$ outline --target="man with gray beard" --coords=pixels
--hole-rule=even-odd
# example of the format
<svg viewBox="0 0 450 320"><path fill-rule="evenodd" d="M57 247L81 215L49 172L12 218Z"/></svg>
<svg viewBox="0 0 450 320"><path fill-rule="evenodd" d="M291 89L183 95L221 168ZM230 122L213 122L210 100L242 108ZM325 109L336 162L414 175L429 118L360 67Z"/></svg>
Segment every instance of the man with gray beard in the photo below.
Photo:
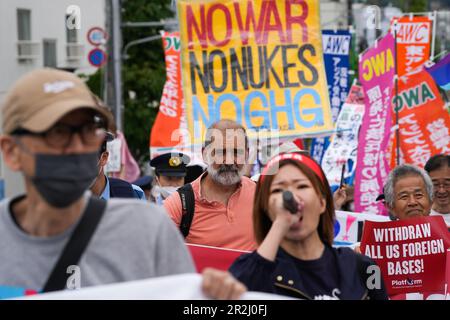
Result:
<svg viewBox="0 0 450 320"><path fill-rule="evenodd" d="M202 151L204 160L208 167L205 173L196 180L180 189L165 200L164 205L171 218L180 229L188 243L242 250L253 250L256 246L253 233L252 221L253 201L256 184L244 175L245 165L249 155L248 144L245 128L231 120L220 120L208 128ZM182 205L181 196L185 200Z"/></svg>

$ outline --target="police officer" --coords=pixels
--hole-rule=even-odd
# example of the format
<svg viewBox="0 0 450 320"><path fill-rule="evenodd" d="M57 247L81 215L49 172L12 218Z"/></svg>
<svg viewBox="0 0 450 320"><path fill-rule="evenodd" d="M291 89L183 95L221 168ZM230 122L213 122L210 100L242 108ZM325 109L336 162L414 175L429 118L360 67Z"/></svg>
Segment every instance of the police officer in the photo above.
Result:
<svg viewBox="0 0 450 320"><path fill-rule="evenodd" d="M151 200L151 191L153 187L153 176L148 175L144 175L133 182L133 185L135 185L141 188L144 192L145 193L146 199Z"/></svg>
<svg viewBox="0 0 450 320"><path fill-rule="evenodd" d="M152 190L152 195L156 204L162 204L163 200L165 199L179 188L185 184L185 179L187 172L186 166L190 161L189 156L178 152L170 152L168 153L162 154L154 158L150 161L150 165L155 168L155 185Z"/></svg>
<svg viewBox="0 0 450 320"><path fill-rule="evenodd" d="M90 188L93 194L105 200L109 200L111 198L135 198L143 200L146 200L144 191L138 186L121 179L107 177L104 172L104 168L108 162L109 154L107 150L107 142L114 140L114 136L111 132L106 132L105 138L102 143L99 153L99 158L98 165L99 171L97 176Z"/></svg>

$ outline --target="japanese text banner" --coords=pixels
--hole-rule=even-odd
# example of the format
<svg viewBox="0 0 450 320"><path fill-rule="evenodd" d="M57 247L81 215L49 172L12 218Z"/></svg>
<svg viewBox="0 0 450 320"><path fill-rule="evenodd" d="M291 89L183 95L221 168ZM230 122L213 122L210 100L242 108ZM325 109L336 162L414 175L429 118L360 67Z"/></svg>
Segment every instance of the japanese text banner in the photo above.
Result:
<svg viewBox="0 0 450 320"><path fill-rule="evenodd" d="M170 151L172 147L175 147L180 144L179 139L175 139L174 133L182 127L182 120L184 111L182 90L181 85L180 46L179 32L163 32L162 37L165 54L166 68L166 82L164 86L158 113L152 128L150 138L150 152L152 159L160 154Z"/></svg>
<svg viewBox="0 0 450 320"><path fill-rule="evenodd" d="M342 165L345 164L344 183L351 185L355 171L357 159L358 141L358 136L365 109L364 103L360 99L360 103L350 103L355 95L362 94L362 87L354 85L351 89L351 93L342 107L337 120L336 127L336 131L331 138L331 143L325 152L321 164L331 187L339 187L340 183L342 169Z"/></svg>
<svg viewBox="0 0 450 320"><path fill-rule="evenodd" d="M331 105L333 124L337 121L340 108L346 99L349 91L349 79L348 74L350 63L350 53L351 35L349 31L343 30L337 30L336 32L332 30L322 30L322 38L324 54L324 60Z"/></svg>
<svg viewBox="0 0 450 320"><path fill-rule="evenodd" d="M188 127L194 144L201 143L205 129L217 120L226 118L236 120L249 130L249 137L255 137L257 132L268 131L267 136L284 137L325 133L331 133L332 125L322 51L318 1L266 1L260 0L246 1L178 0L181 42L183 88L186 104Z"/></svg>
<svg viewBox="0 0 450 320"><path fill-rule="evenodd" d="M394 61L395 53L394 37L389 33L364 54L359 64L360 81L365 93L365 110L358 142L358 152L355 179L355 211L376 214L388 215L382 203L376 203L376 198L382 191L383 185L389 170L389 164L386 157L386 152L390 134L391 122L391 100L395 65Z"/></svg>
<svg viewBox="0 0 450 320"><path fill-rule="evenodd" d="M333 124L336 123L340 110L347 97L349 90L349 78L348 74L350 62L349 58L351 39L351 35L349 31L343 30L322 30L322 39L324 60L330 99ZM320 164L325 152L328 147L330 142L328 137L314 138L311 147L311 156Z"/></svg>
<svg viewBox="0 0 450 320"><path fill-rule="evenodd" d="M432 22L428 17L418 16L413 17L406 16L399 18L393 18L392 23L397 22L396 44L397 56L397 70L399 77L414 71L428 60L430 53Z"/></svg>
<svg viewBox="0 0 450 320"><path fill-rule="evenodd" d="M401 77L398 83L399 93L393 100L393 105L397 107L399 115L399 132L401 156L401 162L413 164L423 168L430 157L436 154L450 154L450 137L449 133L450 125L450 116L441 97L438 89L431 76L424 69L413 76L415 77ZM393 146L393 155L391 161L391 168L395 165L394 160L396 157L397 143L394 139Z"/></svg>

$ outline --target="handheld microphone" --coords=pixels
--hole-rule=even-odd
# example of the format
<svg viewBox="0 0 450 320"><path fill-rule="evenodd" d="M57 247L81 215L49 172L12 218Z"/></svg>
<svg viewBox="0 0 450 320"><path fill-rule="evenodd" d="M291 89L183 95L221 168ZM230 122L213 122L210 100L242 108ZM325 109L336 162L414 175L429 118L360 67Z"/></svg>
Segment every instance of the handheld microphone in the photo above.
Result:
<svg viewBox="0 0 450 320"><path fill-rule="evenodd" d="M298 204L293 195L292 192L288 191L283 191L282 195L283 201L283 207L287 210L292 214L296 214L298 210Z"/></svg>

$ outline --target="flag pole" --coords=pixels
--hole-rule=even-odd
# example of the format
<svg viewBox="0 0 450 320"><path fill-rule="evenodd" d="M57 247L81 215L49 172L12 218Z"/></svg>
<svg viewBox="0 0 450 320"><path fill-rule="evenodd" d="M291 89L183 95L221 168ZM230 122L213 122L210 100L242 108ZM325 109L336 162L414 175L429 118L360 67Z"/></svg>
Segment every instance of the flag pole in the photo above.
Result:
<svg viewBox="0 0 450 320"><path fill-rule="evenodd" d="M437 11L433 11L432 15L433 19L432 34L431 51L431 59L429 60L434 60L435 49L435 45L436 27L437 15Z"/></svg>
<svg viewBox="0 0 450 320"><path fill-rule="evenodd" d="M395 106L394 104L395 112L396 134L396 143L397 141L396 150L396 164L400 166L400 143L399 122L399 111L397 107L398 99L398 74L397 47L397 20L395 20L394 23L394 45L395 67L395 74L394 78L395 84Z"/></svg>

